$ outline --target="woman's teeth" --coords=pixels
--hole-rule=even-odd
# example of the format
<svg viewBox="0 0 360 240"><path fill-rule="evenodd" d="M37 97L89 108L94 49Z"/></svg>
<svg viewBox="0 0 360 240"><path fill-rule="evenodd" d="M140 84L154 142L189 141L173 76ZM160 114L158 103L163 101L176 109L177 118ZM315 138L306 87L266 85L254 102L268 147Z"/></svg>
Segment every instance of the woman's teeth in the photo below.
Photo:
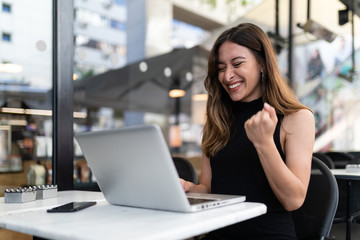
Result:
<svg viewBox="0 0 360 240"><path fill-rule="evenodd" d="M230 87L228 88L233 89L241 85L241 83L236 83L228 86Z"/></svg>

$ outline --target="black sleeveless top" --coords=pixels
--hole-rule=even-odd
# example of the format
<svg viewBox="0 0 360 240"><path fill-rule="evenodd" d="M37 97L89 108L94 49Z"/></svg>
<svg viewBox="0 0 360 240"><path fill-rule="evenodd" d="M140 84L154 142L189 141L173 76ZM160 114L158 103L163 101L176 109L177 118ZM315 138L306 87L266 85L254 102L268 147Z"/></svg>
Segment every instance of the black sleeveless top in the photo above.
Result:
<svg viewBox="0 0 360 240"><path fill-rule="evenodd" d="M252 240L259 239L296 239L291 213L286 211L276 197L271 189L264 172L255 148L252 143L247 137L244 127L244 122L263 108L263 100L260 98L250 102L237 102L234 104L236 115L236 119L230 140L223 149L210 159L212 174L212 182L211 180L212 193L221 194L244 195L246 196L247 201L264 203L267 207L267 213L259 217L236 224L210 233L208 237L211 239L248 239ZM285 156L282 150L280 142L280 134L281 116L278 116L278 121L274 135L274 141L279 152L285 162Z"/></svg>

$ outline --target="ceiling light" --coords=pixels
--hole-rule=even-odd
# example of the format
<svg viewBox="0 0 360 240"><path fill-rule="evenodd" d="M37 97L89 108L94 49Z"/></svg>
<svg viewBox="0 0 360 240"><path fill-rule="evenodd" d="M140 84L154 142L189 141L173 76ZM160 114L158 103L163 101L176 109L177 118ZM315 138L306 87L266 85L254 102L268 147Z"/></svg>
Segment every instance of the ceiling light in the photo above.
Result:
<svg viewBox="0 0 360 240"><path fill-rule="evenodd" d="M170 77L172 75L172 71L170 67L166 67L164 70L164 74L166 77Z"/></svg>
<svg viewBox="0 0 360 240"><path fill-rule="evenodd" d="M33 109L15 108L11 108L3 107L1 108L0 109L0 113L17 114L35 115L44 116L52 116L52 110ZM76 118L85 118L87 117L87 113L83 112L73 112L73 117Z"/></svg>
<svg viewBox="0 0 360 240"><path fill-rule="evenodd" d="M141 72L146 72L148 70L148 66L146 62L142 61L141 63L140 61L139 68Z"/></svg>
<svg viewBox="0 0 360 240"><path fill-rule="evenodd" d="M73 73L73 81L76 81L78 79L78 75L75 73Z"/></svg>
<svg viewBox="0 0 360 240"><path fill-rule="evenodd" d="M3 63L1 64L0 65L0 72L11 73L18 73L23 71L23 67L21 65L8 63Z"/></svg>
<svg viewBox="0 0 360 240"><path fill-rule="evenodd" d="M193 101L207 101L208 97L208 94L204 93L200 93L193 95L192 98Z"/></svg>
<svg viewBox="0 0 360 240"><path fill-rule="evenodd" d="M177 98L185 96L186 92L184 90L180 89L171 89L169 92L169 96L172 98Z"/></svg>
<svg viewBox="0 0 360 240"><path fill-rule="evenodd" d="M193 74L190 72L186 72L185 77L185 79L189 82L193 80Z"/></svg>

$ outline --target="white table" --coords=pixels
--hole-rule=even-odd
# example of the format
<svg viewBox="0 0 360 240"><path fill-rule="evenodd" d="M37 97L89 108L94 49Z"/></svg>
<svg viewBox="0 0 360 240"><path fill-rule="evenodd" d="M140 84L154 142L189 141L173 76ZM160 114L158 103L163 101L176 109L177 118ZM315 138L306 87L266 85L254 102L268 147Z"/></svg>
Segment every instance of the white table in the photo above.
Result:
<svg viewBox="0 0 360 240"><path fill-rule="evenodd" d="M350 179L360 180L360 171L349 171L345 169L330 169L332 173L333 173L335 177L341 177L343 179L347 178Z"/></svg>
<svg viewBox="0 0 360 240"><path fill-rule="evenodd" d="M351 212L352 208L352 182L355 181L359 181L360 179L360 171L349 171L345 169L331 169L331 171L334 175L336 179L340 180L344 180L347 181L347 201L346 206L347 204L346 219L346 239L349 240L351 239L351 225L354 217L358 215L360 213L355 213L355 215Z"/></svg>
<svg viewBox="0 0 360 240"><path fill-rule="evenodd" d="M133 239L131 240L144 239L148 240L155 239L184 239L203 234L210 231L252 218L266 213L266 207L264 204L247 202L231 205L196 213L180 213L118 206L110 205L104 198L102 192L72 191L58 192L58 198L39 200L33 202L18 204L4 204L4 198L0 198L0 227L43 238L56 239L69 239L73 240L78 239ZM96 205L74 213L47 213L46 209L72 201L89 201L91 200L97 201Z"/></svg>

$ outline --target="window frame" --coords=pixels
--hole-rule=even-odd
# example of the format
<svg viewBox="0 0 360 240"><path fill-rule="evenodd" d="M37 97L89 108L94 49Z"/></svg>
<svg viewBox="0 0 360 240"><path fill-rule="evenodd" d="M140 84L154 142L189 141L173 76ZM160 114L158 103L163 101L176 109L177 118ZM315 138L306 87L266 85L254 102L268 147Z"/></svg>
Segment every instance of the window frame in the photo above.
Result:
<svg viewBox="0 0 360 240"><path fill-rule="evenodd" d="M74 187L73 173L74 169L73 162L74 157L73 130L73 80L72 82L73 70L74 43L73 34L74 4L73 0L65 1L57 0L53 0L53 152L52 165L53 171L52 182L58 186L58 190L72 190Z"/></svg>

